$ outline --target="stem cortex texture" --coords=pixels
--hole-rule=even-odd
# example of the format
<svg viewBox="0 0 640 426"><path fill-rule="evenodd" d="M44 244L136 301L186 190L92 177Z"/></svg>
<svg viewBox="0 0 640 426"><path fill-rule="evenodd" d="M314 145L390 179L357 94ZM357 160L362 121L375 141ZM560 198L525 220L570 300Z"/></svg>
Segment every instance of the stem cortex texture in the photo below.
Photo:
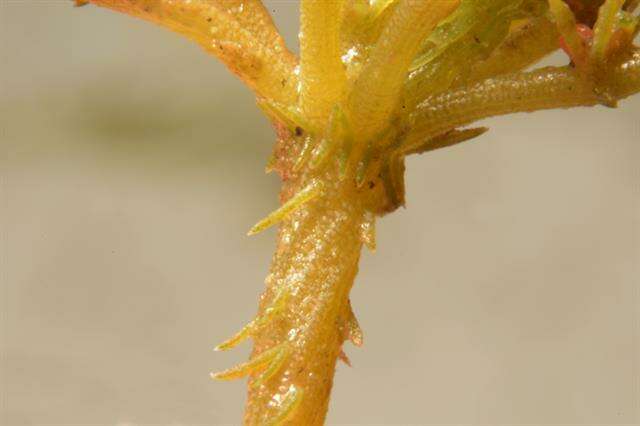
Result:
<svg viewBox="0 0 640 426"><path fill-rule="evenodd" d="M348 295L357 271L361 247L359 232L364 211L351 195L349 187L327 177L325 181L327 195L306 204L287 218L280 227L277 246L270 273L266 280L267 288L261 299L259 317L276 304L279 297L287 297L276 318L268 323L254 335L253 358L275 346L281 345L286 361L270 380L255 387L255 376L250 380L245 425L267 424L281 413L281 406L291 397L292 386L303 391L299 408L290 412L286 423L301 425L323 425L332 383L335 364L345 338L351 313Z"/></svg>

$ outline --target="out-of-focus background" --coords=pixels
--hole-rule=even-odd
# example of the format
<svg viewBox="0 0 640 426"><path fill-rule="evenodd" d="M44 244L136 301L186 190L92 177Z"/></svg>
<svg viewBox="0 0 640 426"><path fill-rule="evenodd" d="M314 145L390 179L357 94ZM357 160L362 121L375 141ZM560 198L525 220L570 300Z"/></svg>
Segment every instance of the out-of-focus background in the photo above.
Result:
<svg viewBox="0 0 640 426"><path fill-rule="evenodd" d="M247 89L199 47L161 28L95 7L73 8L68 1L1 0L0 125L2 332L1 425L219 425L240 423L245 383L213 383L207 375L246 358L249 345L228 353L214 353L211 348L253 317L274 244L274 230L250 239L244 234L254 222L277 205L277 179L262 172L274 137ZM511 116L487 121L493 130L475 142L408 160L408 208L379 221L379 251L365 254L351 299L366 335L363 349L346 346L354 368L339 364L327 423L333 425L476 424L638 424L640 420L640 187L640 99L624 101L618 110L599 108ZM266 2L292 47L297 33L297 1Z"/></svg>

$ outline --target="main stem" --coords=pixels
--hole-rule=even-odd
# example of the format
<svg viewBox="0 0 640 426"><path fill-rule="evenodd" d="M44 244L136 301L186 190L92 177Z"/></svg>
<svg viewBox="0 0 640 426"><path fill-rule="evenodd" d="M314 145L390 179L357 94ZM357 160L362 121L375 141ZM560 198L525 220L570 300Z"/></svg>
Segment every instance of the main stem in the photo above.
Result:
<svg viewBox="0 0 640 426"><path fill-rule="evenodd" d="M254 335L253 359L265 351L281 345L287 358L281 369L259 386L255 386L257 375L251 376L244 420L245 425L262 425L282 422L293 425L323 425L334 375L335 365L348 331L348 324L352 315L348 298L357 270L362 243L359 236L364 210L352 193L353 189L335 176L328 175L323 178L325 194L306 204L287 218L279 229L277 247L266 283L266 290L261 297L259 317L268 314L275 304L280 306L277 314ZM283 406L290 404L293 388L298 399L295 408L284 410ZM291 184L284 184L283 199L294 190ZM286 297L286 303L277 304L278 297Z"/></svg>

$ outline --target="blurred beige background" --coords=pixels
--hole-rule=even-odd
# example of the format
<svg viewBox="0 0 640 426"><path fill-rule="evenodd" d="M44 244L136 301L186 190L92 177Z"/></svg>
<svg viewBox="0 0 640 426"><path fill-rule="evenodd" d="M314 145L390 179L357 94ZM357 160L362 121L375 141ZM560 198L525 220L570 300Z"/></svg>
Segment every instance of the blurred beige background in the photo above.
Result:
<svg viewBox="0 0 640 426"><path fill-rule="evenodd" d="M244 383L212 383L207 372L227 367L247 356L248 344L230 353L213 353L212 347L253 317L274 243L274 231L248 239L246 229L277 204L277 178L262 173L274 136L245 88L211 57L186 40L151 25L93 7L73 9L68 1L1 0L0 125L2 332L1 425L238 425L244 400ZM640 99L625 101L620 108L547 112L489 120L492 131L475 142L408 161L408 207L379 222L379 252L366 254L351 298L366 335L364 349L346 348L354 368L339 365L328 420L333 425L469 424L588 425L638 424L640 420L640 143ZM277 1L268 4L293 47L297 30L297 2Z"/></svg>

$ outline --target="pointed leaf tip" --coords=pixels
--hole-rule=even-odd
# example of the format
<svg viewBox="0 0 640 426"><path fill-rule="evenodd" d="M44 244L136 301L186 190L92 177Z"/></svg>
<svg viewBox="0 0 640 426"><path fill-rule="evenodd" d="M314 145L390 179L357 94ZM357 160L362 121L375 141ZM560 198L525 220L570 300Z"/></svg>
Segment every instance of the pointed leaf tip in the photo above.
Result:
<svg viewBox="0 0 640 426"><path fill-rule="evenodd" d="M324 190L324 185L321 181L314 179L304 188L294 195L279 208L270 214L251 228L247 234L249 236L257 234L263 231L285 219L288 215L297 210L312 199L314 199L322 194Z"/></svg>

